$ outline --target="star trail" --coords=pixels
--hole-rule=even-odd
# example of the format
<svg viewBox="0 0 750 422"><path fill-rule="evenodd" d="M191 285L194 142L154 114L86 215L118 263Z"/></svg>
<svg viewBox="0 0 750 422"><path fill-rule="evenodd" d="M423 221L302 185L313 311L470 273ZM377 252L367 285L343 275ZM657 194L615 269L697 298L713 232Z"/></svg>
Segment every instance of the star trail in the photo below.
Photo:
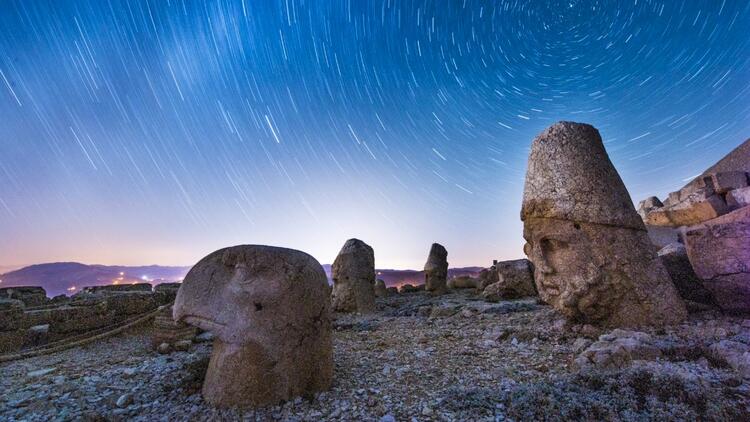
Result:
<svg viewBox="0 0 750 422"><path fill-rule="evenodd" d="M375 247L377 267L422 267L432 241L447 246L451 266L488 265L493 259L522 257L520 203L529 144L536 134L559 119L587 122L597 127L634 200L674 190L750 136L750 3L743 1L416 1L164 1L3 1L0 22L0 265L67 260L108 264L191 264L215 248L254 242L303 250L329 264L347 238L358 237Z"/></svg>

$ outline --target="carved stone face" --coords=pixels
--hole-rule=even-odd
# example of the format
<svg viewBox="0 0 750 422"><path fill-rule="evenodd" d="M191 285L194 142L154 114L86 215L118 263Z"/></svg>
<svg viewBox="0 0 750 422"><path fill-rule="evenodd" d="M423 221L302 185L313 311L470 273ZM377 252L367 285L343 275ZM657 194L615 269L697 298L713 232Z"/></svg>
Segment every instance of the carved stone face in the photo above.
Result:
<svg viewBox="0 0 750 422"><path fill-rule="evenodd" d="M607 226L544 218L533 218L526 221L524 227L524 237L527 242L523 249L535 266L535 282L541 298L572 318L587 319L605 311L606 306L616 294L607 286L612 275L608 273L601 256L601 242L607 242L610 237L607 230L613 230Z"/></svg>
<svg viewBox="0 0 750 422"><path fill-rule="evenodd" d="M173 318L212 331L216 336L202 391L206 402L220 406L257 406L277 403L295 396L311 394L329 388L333 373L329 289L324 270L314 258L302 252L289 249L259 245L241 245L220 250L208 255L191 269L179 289L173 309Z"/></svg>

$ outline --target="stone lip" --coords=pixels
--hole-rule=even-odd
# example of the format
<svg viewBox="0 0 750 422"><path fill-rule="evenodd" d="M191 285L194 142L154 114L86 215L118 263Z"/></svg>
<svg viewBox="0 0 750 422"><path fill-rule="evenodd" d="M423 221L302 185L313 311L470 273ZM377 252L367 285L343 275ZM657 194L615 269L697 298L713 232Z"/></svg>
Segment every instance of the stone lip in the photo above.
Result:
<svg viewBox="0 0 750 422"><path fill-rule="evenodd" d="M561 121L546 129L533 140L525 182L521 217L524 221L530 218L550 218L624 227L645 231L644 223L636 212L629 194L622 180L610 160L598 131L591 125L580 123Z"/></svg>

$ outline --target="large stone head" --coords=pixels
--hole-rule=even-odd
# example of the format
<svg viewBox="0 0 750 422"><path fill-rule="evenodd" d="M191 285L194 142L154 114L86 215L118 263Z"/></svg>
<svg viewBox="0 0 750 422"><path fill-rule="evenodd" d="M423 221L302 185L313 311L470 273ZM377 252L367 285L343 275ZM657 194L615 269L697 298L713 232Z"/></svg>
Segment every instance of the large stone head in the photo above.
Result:
<svg viewBox="0 0 750 422"><path fill-rule="evenodd" d="M275 338L285 331L309 327L312 322L328 316L328 301L329 289L326 276L320 264L310 255L297 250L259 245L243 245L221 249L210 254L197 263L186 276L177 294L173 315L175 320L185 322L213 332L222 342L232 344L276 344Z"/></svg>
<svg viewBox="0 0 750 422"><path fill-rule="evenodd" d="M569 317L587 320L604 320L624 299L633 300L634 278L638 266L649 267L656 254L645 235L645 226L635 210L625 186L607 155L598 131L590 125L568 122L559 122L542 132L532 143L525 184L521 217L524 223L525 252L534 265L536 286L541 297Z"/></svg>

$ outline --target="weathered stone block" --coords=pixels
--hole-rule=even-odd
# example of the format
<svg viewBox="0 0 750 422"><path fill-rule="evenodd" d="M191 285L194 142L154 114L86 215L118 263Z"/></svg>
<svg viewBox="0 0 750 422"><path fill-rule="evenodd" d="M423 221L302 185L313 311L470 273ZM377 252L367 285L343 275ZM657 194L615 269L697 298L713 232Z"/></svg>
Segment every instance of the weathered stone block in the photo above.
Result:
<svg viewBox="0 0 750 422"><path fill-rule="evenodd" d="M668 226L657 226L647 225L648 236L652 243L659 249L661 249L672 243L676 243L680 242L680 231L676 228Z"/></svg>
<svg viewBox="0 0 750 422"><path fill-rule="evenodd" d="M746 187L748 186L747 174L743 171L733 171L729 172L712 173L711 177L714 190L719 194L723 194L735 189Z"/></svg>
<svg viewBox="0 0 750 422"><path fill-rule="evenodd" d="M14 299L22 301L26 307L40 306L46 304L48 300L46 292L42 287L34 286L21 286L17 287L0 288L0 298Z"/></svg>
<svg viewBox="0 0 750 422"><path fill-rule="evenodd" d="M704 305L715 306L715 300L712 293L704 286L703 282L695 273L690 263L685 246L680 243L672 243L661 249L658 254L663 264L670 276L680 296L685 300L699 303Z"/></svg>
<svg viewBox="0 0 750 422"><path fill-rule="evenodd" d="M725 214L729 211L729 208L721 196L714 193L708 196L705 191L699 191L688 196L678 203L669 206L654 210L647 214L645 221L647 225L676 227L694 225L707 221Z"/></svg>
<svg viewBox="0 0 750 422"><path fill-rule="evenodd" d="M726 197L726 201L728 206L732 210L747 206L750 206L750 187L746 187L742 188L736 189L727 193Z"/></svg>
<svg viewBox="0 0 750 422"><path fill-rule="evenodd" d="M11 353L19 351L22 347L24 343L25 337L25 330L15 330L13 331L0 331L0 353Z"/></svg>
<svg viewBox="0 0 750 422"><path fill-rule="evenodd" d="M745 312L750 311L750 207L745 207L722 216L689 228L685 232L684 237L688 256L691 264L697 275L705 280L705 285L714 295L719 306L726 311L735 312Z"/></svg>
<svg viewBox="0 0 750 422"><path fill-rule="evenodd" d="M7 331L16 330L21 327L21 321L23 317L24 306L22 301L14 299L0 299L0 331Z"/></svg>

